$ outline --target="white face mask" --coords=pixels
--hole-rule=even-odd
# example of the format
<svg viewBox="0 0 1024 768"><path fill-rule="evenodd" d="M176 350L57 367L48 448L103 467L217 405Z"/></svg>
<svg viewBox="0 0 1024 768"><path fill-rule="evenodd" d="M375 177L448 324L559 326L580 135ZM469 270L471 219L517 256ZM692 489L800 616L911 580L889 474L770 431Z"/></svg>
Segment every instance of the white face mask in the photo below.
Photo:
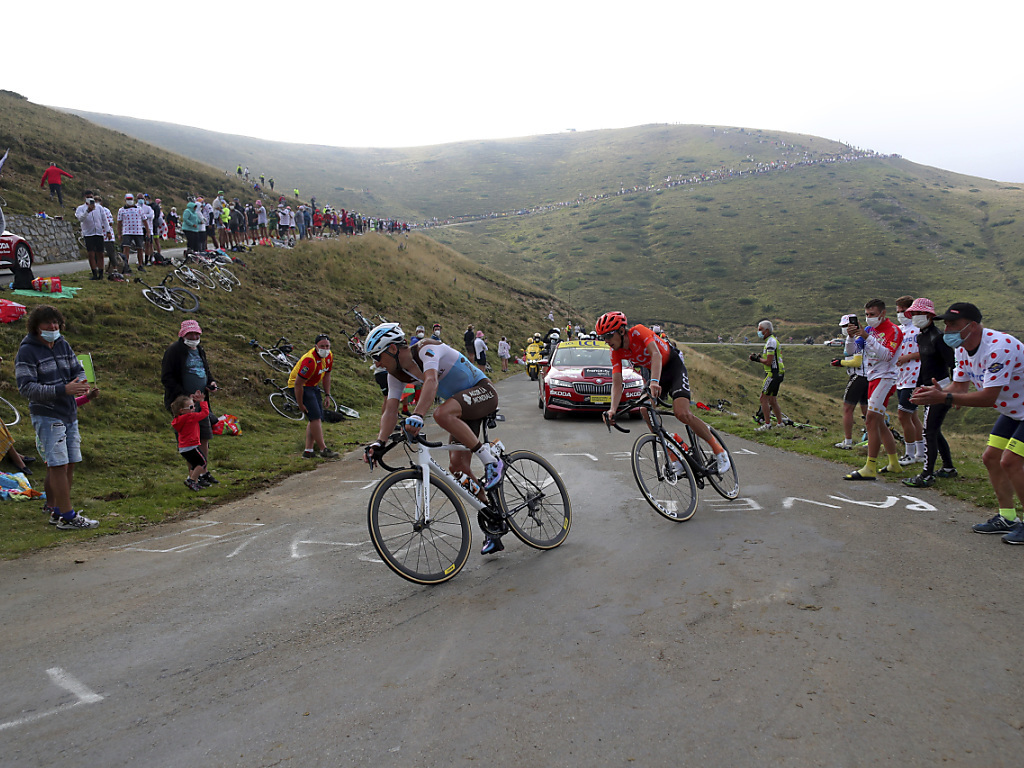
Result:
<svg viewBox="0 0 1024 768"><path fill-rule="evenodd" d="M930 321L927 315L914 315L911 319L912 324L919 329L923 329L929 325Z"/></svg>
<svg viewBox="0 0 1024 768"><path fill-rule="evenodd" d="M330 354L330 350L322 348L317 348L317 354L322 358L326 358Z"/></svg>
<svg viewBox="0 0 1024 768"><path fill-rule="evenodd" d="M199 339L192 340L188 339L183 339L186 346L192 349L196 349L200 343Z"/></svg>
<svg viewBox="0 0 1024 768"><path fill-rule="evenodd" d="M899 323L904 326L912 325L912 319L907 317L904 313L900 313L899 318Z"/></svg>
<svg viewBox="0 0 1024 768"><path fill-rule="evenodd" d="M866 317L865 320L867 326L874 328L878 326L881 323L882 319L881 317Z"/></svg>

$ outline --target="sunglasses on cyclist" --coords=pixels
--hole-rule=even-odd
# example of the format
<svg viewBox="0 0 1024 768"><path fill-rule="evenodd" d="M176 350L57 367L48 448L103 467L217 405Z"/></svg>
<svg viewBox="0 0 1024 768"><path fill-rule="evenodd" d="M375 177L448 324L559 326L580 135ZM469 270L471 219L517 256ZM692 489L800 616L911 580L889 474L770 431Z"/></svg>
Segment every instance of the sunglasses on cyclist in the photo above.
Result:
<svg viewBox="0 0 1024 768"><path fill-rule="evenodd" d="M618 331L612 331L598 336L599 340L606 342L618 333Z"/></svg>

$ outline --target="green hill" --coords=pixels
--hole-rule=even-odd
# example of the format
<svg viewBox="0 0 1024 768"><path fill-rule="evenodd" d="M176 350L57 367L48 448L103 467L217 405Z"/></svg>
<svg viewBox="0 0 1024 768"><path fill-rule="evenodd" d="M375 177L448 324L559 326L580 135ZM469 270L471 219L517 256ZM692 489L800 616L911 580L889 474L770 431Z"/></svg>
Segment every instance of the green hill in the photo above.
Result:
<svg viewBox="0 0 1024 768"><path fill-rule="evenodd" d="M854 152L842 144L822 138L751 129L698 126L652 126L406 149L347 149L267 142L112 116L90 115L92 119L229 169L243 161L354 209L378 204L418 219L478 219L430 231L435 238L478 261L521 277L560 296L588 321L608 307L623 307L637 320L664 322L679 337L711 339L719 333L740 335L764 316L776 319L784 335L830 335L840 313L860 309L867 298L925 294L941 305L963 297L977 302L994 326L1024 333L1024 303L1017 298L1024 267L1024 191L1019 187L956 174L894 158L863 156L853 162L825 162ZM692 179L702 174L714 180L666 187L666 179Z"/></svg>

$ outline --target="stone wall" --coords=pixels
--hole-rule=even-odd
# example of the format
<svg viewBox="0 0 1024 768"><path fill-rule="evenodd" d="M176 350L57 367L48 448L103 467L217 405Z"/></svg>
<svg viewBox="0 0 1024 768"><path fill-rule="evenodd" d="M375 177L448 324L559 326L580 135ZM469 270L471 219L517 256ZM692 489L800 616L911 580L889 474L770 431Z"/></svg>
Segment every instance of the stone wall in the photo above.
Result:
<svg viewBox="0 0 1024 768"><path fill-rule="evenodd" d="M36 263L48 263L73 261L85 258L85 254L80 249L77 237L79 230L76 222L49 218L44 219L33 216L9 214L5 216L7 230L20 235L30 242Z"/></svg>

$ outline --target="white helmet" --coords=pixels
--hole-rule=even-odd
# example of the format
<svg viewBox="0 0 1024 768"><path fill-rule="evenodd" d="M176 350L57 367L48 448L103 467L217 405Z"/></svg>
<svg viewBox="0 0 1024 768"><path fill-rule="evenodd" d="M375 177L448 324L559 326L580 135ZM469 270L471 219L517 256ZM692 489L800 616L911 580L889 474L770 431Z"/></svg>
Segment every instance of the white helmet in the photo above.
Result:
<svg viewBox="0 0 1024 768"><path fill-rule="evenodd" d="M559 341L560 339L560 334L556 332L550 334L549 340L554 341Z"/></svg>
<svg viewBox="0 0 1024 768"><path fill-rule="evenodd" d="M364 350L366 355L372 357L378 355L391 344L402 344L406 341L404 332L398 323L384 323L372 329L365 339Z"/></svg>

